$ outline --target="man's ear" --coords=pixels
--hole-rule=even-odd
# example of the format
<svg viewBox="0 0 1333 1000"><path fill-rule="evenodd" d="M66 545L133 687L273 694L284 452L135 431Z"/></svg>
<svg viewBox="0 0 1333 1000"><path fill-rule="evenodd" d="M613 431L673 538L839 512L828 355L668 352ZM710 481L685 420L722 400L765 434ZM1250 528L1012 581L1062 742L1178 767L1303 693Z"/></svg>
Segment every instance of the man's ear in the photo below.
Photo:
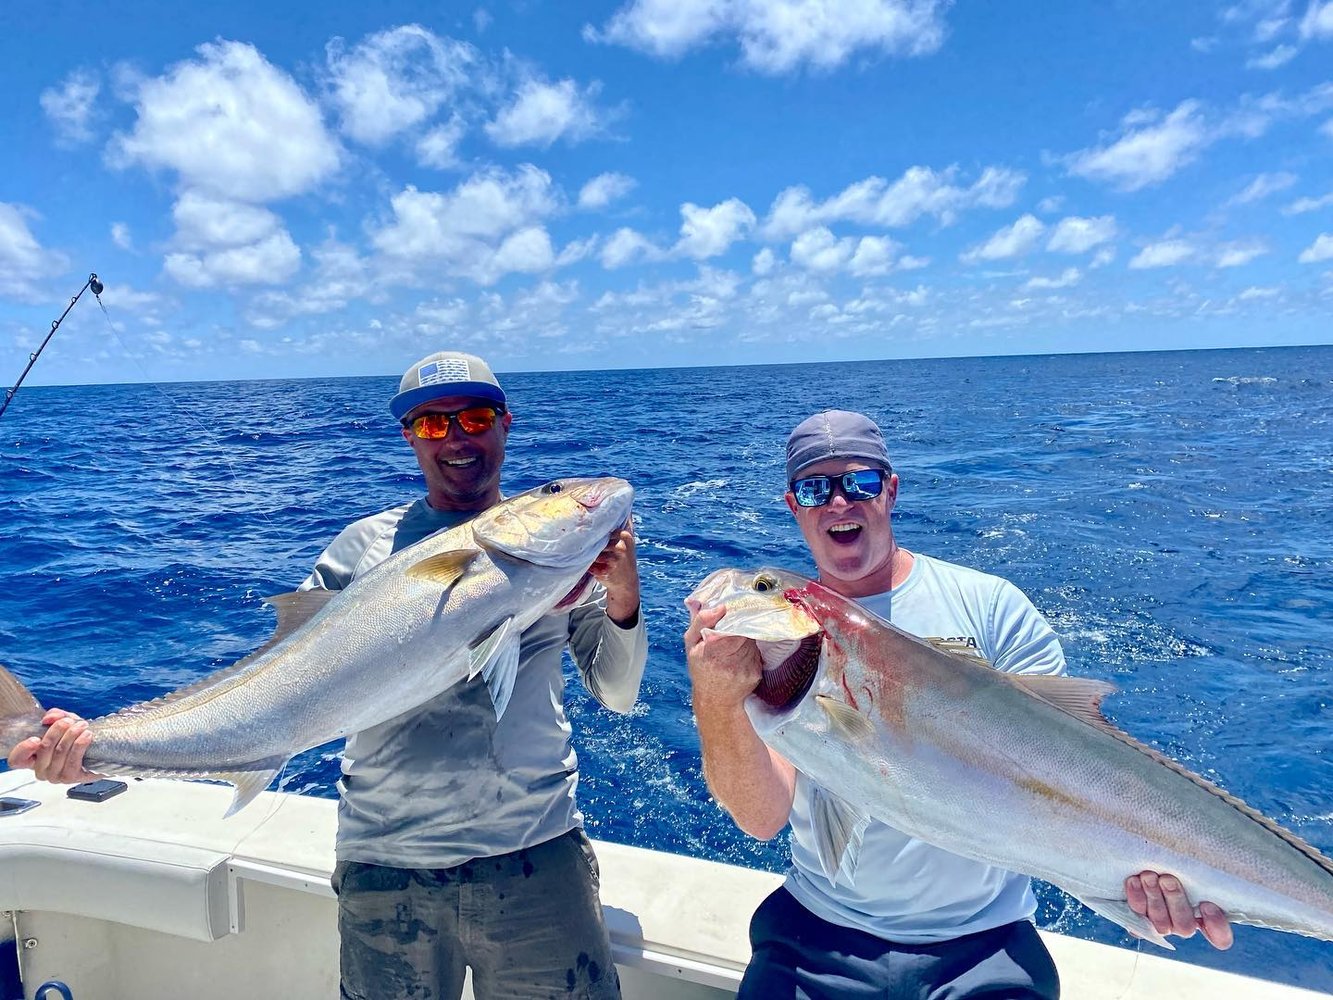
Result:
<svg viewBox="0 0 1333 1000"><path fill-rule="evenodd" d="M793 516L796 516L799 508L795 501L794 494L789 490L784 495L784 499L789 509Z"/></svg>
<svg viewBox="0 0 1333 1000"><path fill-rule="evenodd" d="M513 420L513 415L511 411L506 410L502 416L500 422L506 433L509 431Z"/></svg>
<svg viewBox="0 0 1333 1000"><path fill-rule="evenodd" d="M887 484L886 494L887 492L887 509L891 511L896 504L899 482L899 476L895 473L890 473Z"/></svg>
<svg viewBox="0 0 1333 1000"><path fill-rule="evenodd" d="M400 432L404 440L410 445L411 445L414 436L410 427L406 425L402 425L400 428Z"/></svg>

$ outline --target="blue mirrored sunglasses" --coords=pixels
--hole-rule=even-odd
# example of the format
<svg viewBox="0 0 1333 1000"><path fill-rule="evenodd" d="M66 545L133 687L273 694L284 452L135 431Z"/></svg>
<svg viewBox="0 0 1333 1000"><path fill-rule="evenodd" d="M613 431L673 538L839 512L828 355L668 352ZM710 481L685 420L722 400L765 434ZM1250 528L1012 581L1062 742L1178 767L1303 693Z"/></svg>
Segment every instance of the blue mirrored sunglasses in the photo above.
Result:
<svg viewBox="0 0 1333 1000"><path fill-rule="evenodd" d="M797 504L802 507L816 507L824 505L830 501L835 483L839 485L845 497L852 501L866 501L879 496L882 492L887 472L880 469L853 470L836 477L821 475L798 478L792 482L791 489Z"/></svg>

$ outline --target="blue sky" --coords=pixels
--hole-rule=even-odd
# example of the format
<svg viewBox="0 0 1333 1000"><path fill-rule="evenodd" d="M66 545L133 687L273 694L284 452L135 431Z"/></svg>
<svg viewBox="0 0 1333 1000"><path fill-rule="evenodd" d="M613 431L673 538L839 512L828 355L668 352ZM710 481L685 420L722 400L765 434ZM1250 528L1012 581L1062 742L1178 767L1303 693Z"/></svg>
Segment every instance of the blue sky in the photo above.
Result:
<svg viewBox="0 0 1333 1000"><path fill-rule="evenodd" d="M441 346L478 351L500 371L1327 343L1333 320L1333 0L1257 0L1217 5L1106 0L1034 6L922 0L624 0L592 3L376 4L74 2L17 3L0 38L0 85L5 95L0 165L0 368L7 385L91 270L106 282L105 315L90 298L78 304L34 370L33 383L386 374Z"/></svg>

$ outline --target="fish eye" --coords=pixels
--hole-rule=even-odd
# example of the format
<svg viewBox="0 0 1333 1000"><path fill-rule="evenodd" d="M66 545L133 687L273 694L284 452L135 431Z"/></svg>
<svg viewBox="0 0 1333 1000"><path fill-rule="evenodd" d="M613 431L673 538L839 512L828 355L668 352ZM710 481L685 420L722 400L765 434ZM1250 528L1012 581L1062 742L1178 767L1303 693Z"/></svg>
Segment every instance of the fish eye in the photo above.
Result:
<svg viewBox="0 0 1333 1000"><path fill-rule="evenodd" d="M769 592L778 589L778 582L771 576L767 574L760 574L753 580L753 589L758 592L763 593Z"/></svg>
<svg viewBox="0 0 1333 1000"><path fill-rule="evenodd" d="M563 486L559 481L549 483L545 490L549 494L557 494L562 492Z"/></svg>

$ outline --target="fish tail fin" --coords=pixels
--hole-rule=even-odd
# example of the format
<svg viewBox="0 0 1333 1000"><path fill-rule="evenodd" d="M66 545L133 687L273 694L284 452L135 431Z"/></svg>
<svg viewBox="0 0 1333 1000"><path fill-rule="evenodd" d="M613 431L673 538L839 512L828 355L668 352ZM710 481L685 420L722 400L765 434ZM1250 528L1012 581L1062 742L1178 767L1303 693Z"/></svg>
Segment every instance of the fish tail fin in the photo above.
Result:
<svg viewBox="0 0 1333 1000"><path fill-rule="evenodd" d="M19 680L4 667L0 665L0 752L5 754L24 738L41 734L41 721L45 713L43 706Z"/></svg>

